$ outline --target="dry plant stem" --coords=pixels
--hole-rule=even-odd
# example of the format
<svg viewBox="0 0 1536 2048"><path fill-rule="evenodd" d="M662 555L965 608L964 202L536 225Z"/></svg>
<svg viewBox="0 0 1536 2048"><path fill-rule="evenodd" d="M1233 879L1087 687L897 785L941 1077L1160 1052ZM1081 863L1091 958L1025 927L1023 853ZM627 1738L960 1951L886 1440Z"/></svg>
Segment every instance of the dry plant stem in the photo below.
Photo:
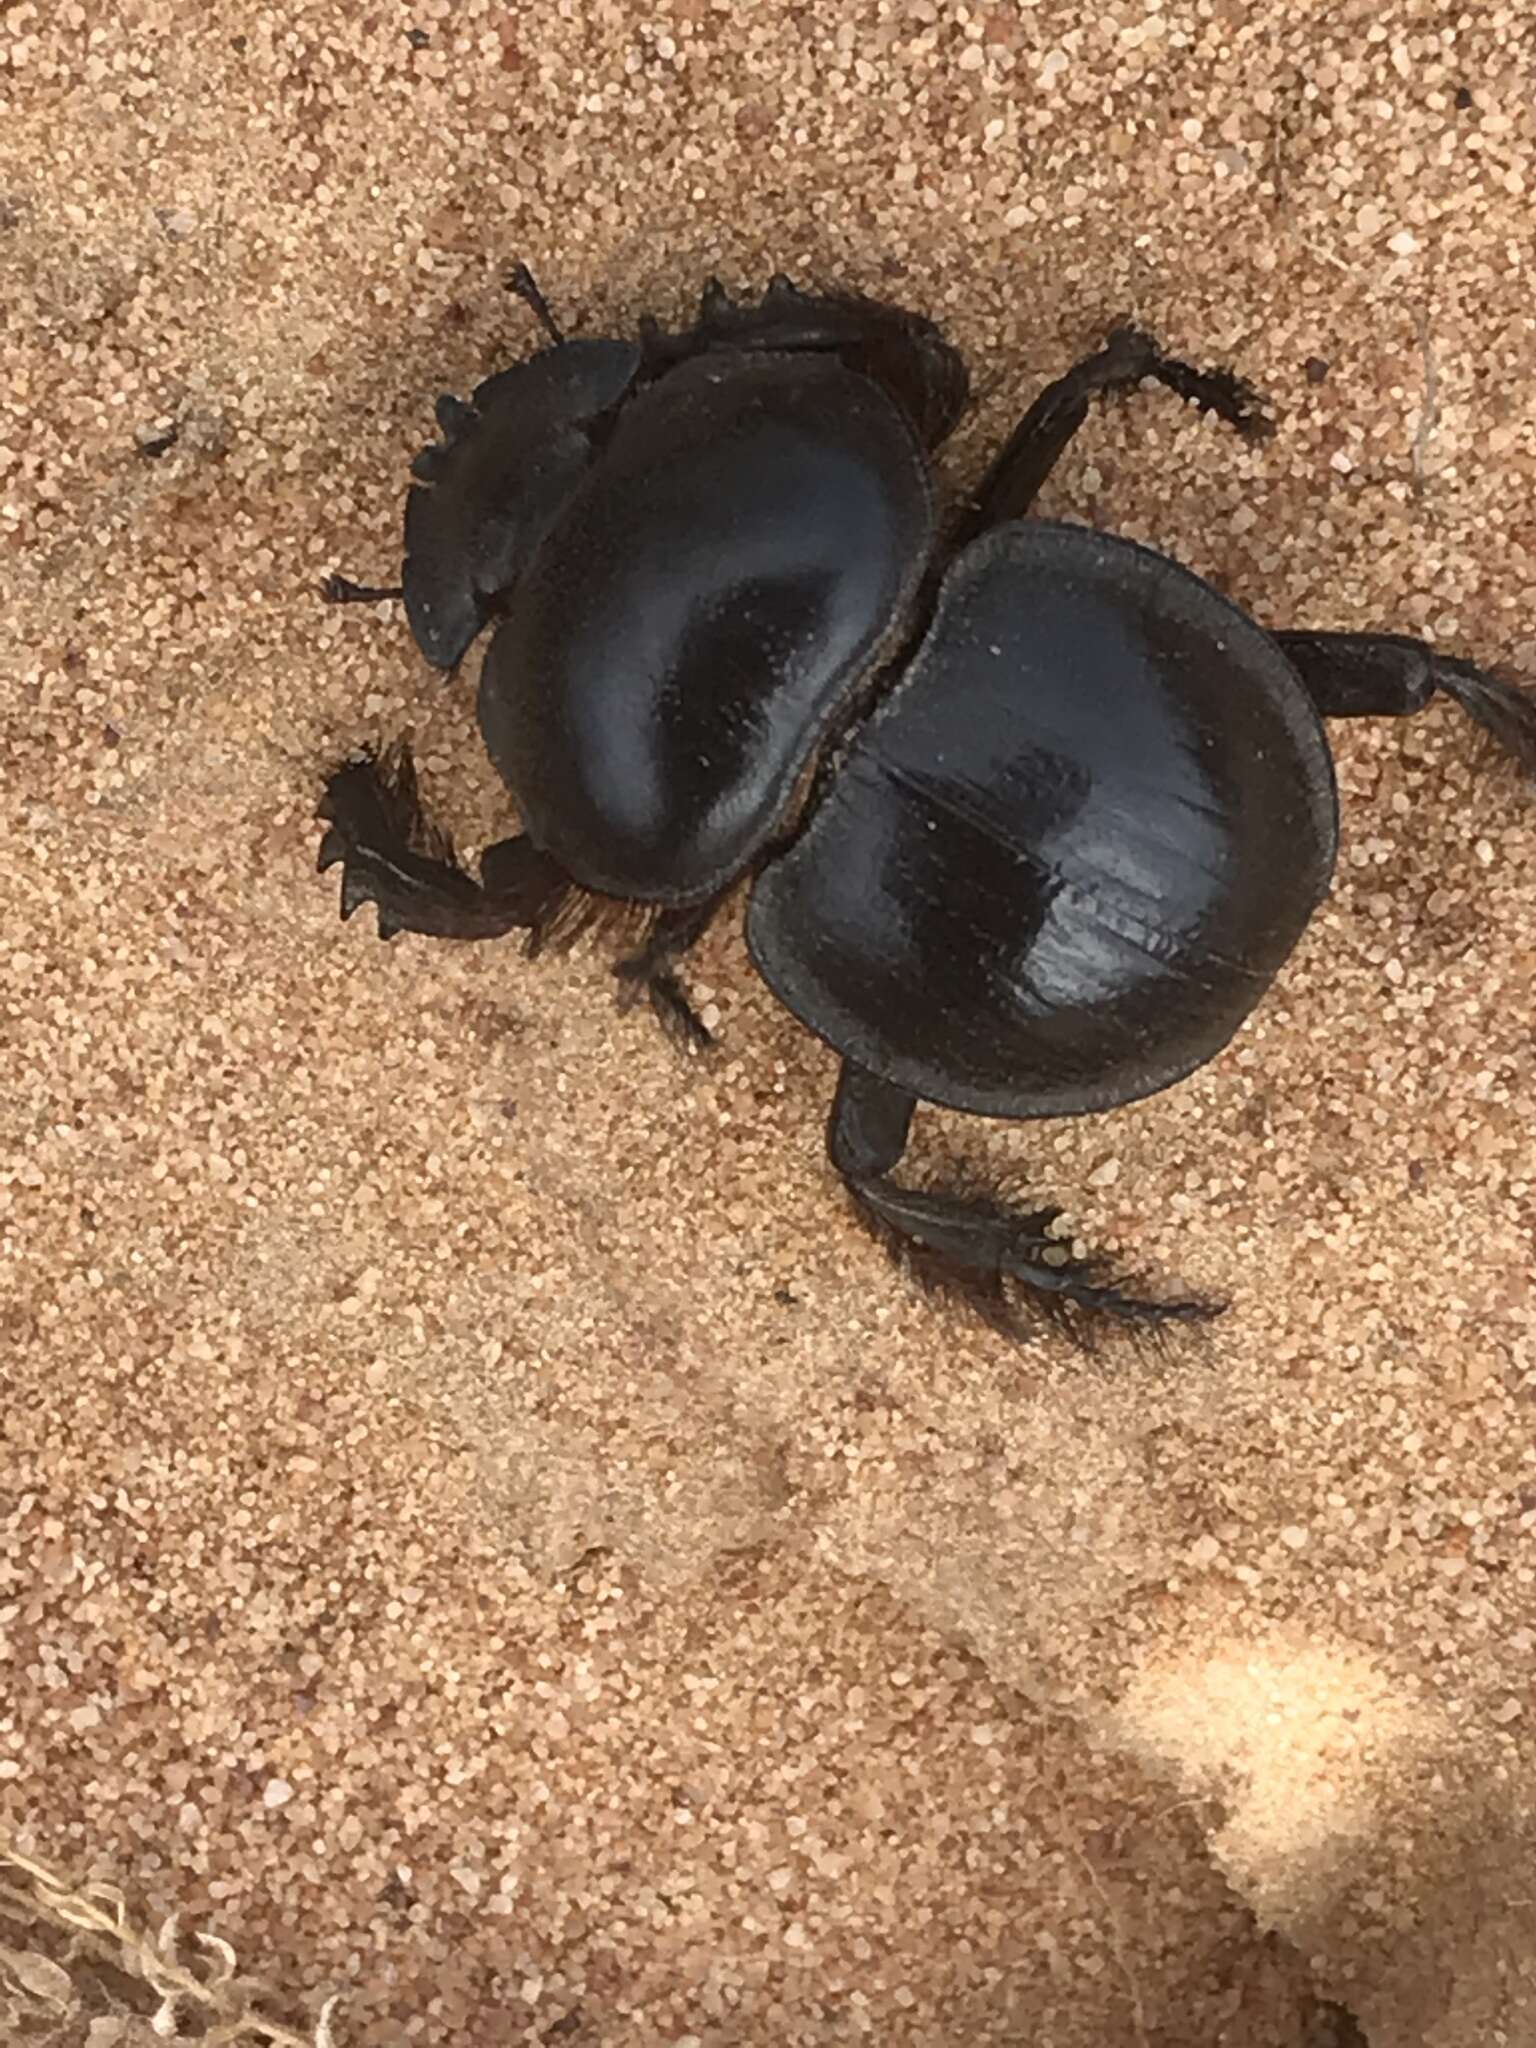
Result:
<svg viewBox="0 0 1536 2048"><path fill-rule="evenodd" d="M13 1848L0 1847L0 1907L19 1918L71 1933L71 1955L109 1966L144 1984L161 2001L148 2023L155 2035L172 2042L186 2037L220 2048L238 2043L261 2044L261 2048L338 2048L332 2022L340 2000L336 1994L326 2000L311 2031L301 2033L252 2009L261 1988L236 1974L236 1951L220 1937L199 1933L193 1937L210 1956L208 1975L177 1959L181 1931L174 1914L155 1933L131 1920L124 1895L115 1885L95 1880L77 1888L41 1863ZM0 1981L8 1977L41 2007L58 2006L70 1987L70 1972L51 1958L0 1950ZM179 2022L183 2006L198 2009L197 2034L184 2036Z"/></svg>

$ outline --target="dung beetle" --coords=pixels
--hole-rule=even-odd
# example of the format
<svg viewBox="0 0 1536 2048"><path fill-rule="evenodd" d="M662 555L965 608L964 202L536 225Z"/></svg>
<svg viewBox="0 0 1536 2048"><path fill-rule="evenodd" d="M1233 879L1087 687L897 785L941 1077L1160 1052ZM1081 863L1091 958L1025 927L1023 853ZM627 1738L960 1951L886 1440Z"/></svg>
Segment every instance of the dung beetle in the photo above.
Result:
<svg viewBox="0 0 1536 2048"><path fill-rule="evenodd" d="M326 779L320 867L343 863L342 916L373 900L381 930L474 940L524 930L530 952L625 913L636 935L614 971L685 1046L710 1042L676 971L728 894L747 881L747 942L757 970L788 1009L841 1057L827 1149L864 1220L1010 1331L1029 1302L1085 1327L1102 1314L1145 1328L1208 1317L1209 1301L1145 1299L1051 1236L1057 1209L1026 1209L982 1188L916 1186L896 1177L918 1101L1016 1120L1104 1112L1163 1090L1214 1057L1258 1002L1329 887L1338 842L1335 778L1323 717L1409 716L1443 692L1536 773L1536 697L1402 635L1269 630L1168 556L1090 527L1027 516L1094 397L1155 380L1251 437L1269 429L1254 392L1230 372L1194 369L1125 326L1038 396L970 496L941 509L931 460L968 403L963 362L928 319L854 295L808 295L777 277L755 303L734 302L712 281L691 327L672 333L646 320L635 339L565 339L525 267L508 280L540 320L548 346L436 410L443 437L416 457L406 509L402 584L385 590L329 579L333 602L399 597L426 659L450 670L490 624L478 695L479 727L524 828L485 851L475 880L421 810L408 747L352 754Z"/></svg>

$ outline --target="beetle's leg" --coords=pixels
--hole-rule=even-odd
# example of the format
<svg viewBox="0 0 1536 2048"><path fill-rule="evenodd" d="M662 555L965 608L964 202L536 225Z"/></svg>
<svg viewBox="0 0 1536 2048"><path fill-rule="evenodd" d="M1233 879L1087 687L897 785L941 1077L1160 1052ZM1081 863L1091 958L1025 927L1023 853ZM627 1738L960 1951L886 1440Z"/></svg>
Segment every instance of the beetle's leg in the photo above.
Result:
<svg viewBox="0 0 1536 2048"><path fill-rule="evenodd" d="M337 573L333 573L320 584L320 594L324 602L331 604L369 603L403 598L403 586L374 586L358 584Z"/></svg>
<svg viewBox="0 0 1536 2048"><path fill-rule="evenodd" d="M1403 636L1283 631L1273 635L1297 669L1319 712L1326 717L1408 716L1422 709L1438 691L1450 697L1530 773L1536 776L1536 695L1491 675L1468 662L1440 654L1422 641Z"/></svg>
<svg viewBox="0 0 1536 2048"><path fill-rule="evenodd" d="M1063 1255L1064 1247L1047 1233L1060 1212L1053 1208L1025 1212L987 1194L910 1188L890 1178L906 1148L916 1100L909 1094L845 1059L828 1125L828 1153L864 1216L898 1249L914 1254L919 1277L954 1287L989 1321L1015 1335L1020 1331L1018 1295L1021 1291L1049 1314L1097 1313L1135 1324L1204 1321L1220 1311L1216 1305L1196 1300L1149 1301L1089 1278L1095 1266Z"/></svg>
<svg viewBox="0 0 1536 2048"><path fill-rule="evenodd" d="M718 895L698 904L662 912L643 946L618 961L613 970L631 1001L643 991L665 1033L685 1052L707 1051L714 1043L714 1036L693 1007L675 970L676 962L700 940L724 898Z"/></svg>
<svg viewBox="0 0 1536 2048"><path fill-rule="evenodd" d="M1102 393L1129 392L1149 377L1204 410L1214 412L1246 438L1259 438L1271 429L1258 395L1230 370L1204 371L1161 353L1150 336L1126 325L1111 332L1102 349L1080 362L1038 395L985 475L962 514L955 542L963 544L994 524L1024 516L1071 439L1087 418L1091 398Z"/></svg>
<svg viewBox="0 0 1536 2048"><path fill-rule="evenodd" d="M388 939L403 930L462 940L495 938L515 929L537 929L549 920L571 886L565 872L520 837L489 848L478 883L456 862L450 840L421 813L411 752L403 742L379 756L363 752L330 772L317 815L328 822L317 860L321 872L342 861L341 916L346 920L367 900L377 904L379 935Z"/></svg>

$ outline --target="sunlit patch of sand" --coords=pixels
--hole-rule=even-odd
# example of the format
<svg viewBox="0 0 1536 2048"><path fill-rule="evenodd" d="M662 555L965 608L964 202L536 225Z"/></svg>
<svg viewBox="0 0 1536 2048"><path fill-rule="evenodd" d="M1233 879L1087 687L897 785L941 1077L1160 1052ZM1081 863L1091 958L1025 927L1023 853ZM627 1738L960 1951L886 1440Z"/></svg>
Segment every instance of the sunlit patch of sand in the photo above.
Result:
<svg viewBox="0 0 1536 2048"><path fill-rule="evenodd" d="M1405 1692L1375 1660L1354 1646L1277 1635L1257 1641L1184 1650L1145 1669L1111 1717L1114 1736L1143 1758L1176 1771L1192 1791L1216 1796L1227 1810L1214 1844L1233 1877L1258 1909L1322 1910L1346 1880L1353 1850L1368 1841L1381 1823L1384 1790L1417 1765L1432 1775L1431 1757L1444 1739L1439 1717Z"/></svg>

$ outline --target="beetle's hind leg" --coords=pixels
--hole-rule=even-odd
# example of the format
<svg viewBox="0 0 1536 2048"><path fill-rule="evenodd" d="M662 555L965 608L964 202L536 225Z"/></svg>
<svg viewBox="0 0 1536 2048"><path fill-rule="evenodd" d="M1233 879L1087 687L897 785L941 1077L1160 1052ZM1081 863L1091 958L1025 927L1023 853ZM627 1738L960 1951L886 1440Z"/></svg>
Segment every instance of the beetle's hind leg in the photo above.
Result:
<svg viewBox="0 0 1536 2048"><path fill-rule="evenodd" d="M1132 392L1143 380L1154 379L1183 399L1217 415L1247 439L1260 438L1272 429L1257 392L1228 369L1204 370L1163 354L1149 335L1129 325L1114 329L1098 352L1077 364L1038 395L988 470L963 513L955 539L961 545L995 524L1024 516L1076 432L1087 420L1091 398L1099 394Z"/></svg>
<svg viewBox="0 0 1536 2048"><path fill-rule="evenodd" d="M618 960L613 970L622 987L621 1002L627 1004L643 993L667 1037L685 1053L705 1052L715 1043L713 1034L694 1008L676 971L676 962L700 940L723 899L715 897L695 905L662 911L642 946Z"/></svg>
<svg viewBox="0 0 1536 2048"><path fill-rule="evenodd" d="M1283 631L1273 635L1296 668L1318 711L1325 717L1408 716L1424 708L1438 692L1451 698L1531 775L1536 776L1536 695L1458 658L1442 655L1420 640L1405 636Z"/></svg>
<svg viewBox="0 0 1536 2048"><path fill-rule="evenodd" d="M1219 1305L1193 1299L1148 1301L1105 1282L1095 1262L1074 1260L1048 1231L1060 1212L1052 1207L1028 1212L983 1194L909 1188L890 1178L906 1149L916 1099L845 1059L828 1126L828 1152L865 1219L897 1249L912 1254L919 1276L956 1289L983 1318L1014 1336L1022 1332L1026 1301L1087 1336L1090 1317L1105 1316L1134 1326L1203 1322L1219 1312Z"/></svg>
<svg viewBox="0 0 1536 2048"><path fill-rule="evenodd" d="M490 939L516 929L537 930L554 916L572 886L564 872L522 837L501 842L486 853L478 882L456 860L449 837L425 817L420 804L410 747L401 741L383 753L359 752L329 773L317 815L327 823L316 863L321 872L342 863L341 916L347 920L364 902L375 902L381 939L405 930L460 940Z"/></svg>

